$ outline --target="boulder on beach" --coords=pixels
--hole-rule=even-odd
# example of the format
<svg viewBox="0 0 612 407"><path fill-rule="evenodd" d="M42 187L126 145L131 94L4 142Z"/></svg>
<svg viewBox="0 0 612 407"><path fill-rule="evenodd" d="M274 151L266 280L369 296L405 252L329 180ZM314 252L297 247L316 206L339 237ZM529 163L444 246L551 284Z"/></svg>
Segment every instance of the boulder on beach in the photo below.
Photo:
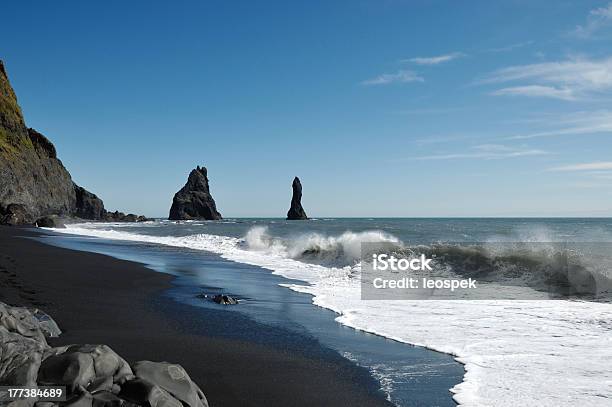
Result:
<svg viewBox="0 0 612 407"><path fill-rule="evenodd" d="M45 313L37 309L30 309L23 307L15 307L0 302L0 326L10 332L14 332L24 337L33 339L41 343L45 342L45 337L57 337L61 332L55 322Z"/></svg>
<svg viewBox="0 0 612 407"><path fill-rule="evenodd" d="M34 386L37 382L37 376L44 352L49 348L45 338L58 336L61 332L53 320L41 311L33 310L23 307L15 307L0 303L0 383L13 385L28 386Z"/></svg>
<svg viewBox="0 0 612 407"><path fill-rule="evenodd" d="M198 167L192 170L184 187L179 190L174 196L172 205L170 209L169 216L169 220L219 220L223 218L217 210L215 202L210 192L206 167Z"/></svg>
<svg viewBox="0 0 612 407"><path fill-rule="evenodd" d="M234 305L238 304L238 300L230 296L226 295L216 295L212 298L215 303L225 305Z"/></svg>
<svg viewBox="0 0 612 407"><path fill-rule="evenodd" d="M4 385L29 386L35 386L37 382L37 375L46 346L36 338L23 335L15 331L11 331L4 326L0 326L0 382Z"/></svg>
<svg viewBox="0 0 612 407"><path fill-rule="evenodd" d="M305 211L302 206L301 202L302 194L302 186L299 178L296 176L293 181L292 186L292 194L291 205L289 210L287 214L287 220L303 220L308 219Z"/></svg>
<svg viewBox="0 0 612 407"><path fill-rule="evenodd" d="M180 401L179 401L171 395L160 386L146 380L140 378L136 378L125 383L121 388L118 396L132 403L139 405L161 407L183 407Z"/></svg>
<svg viewBox="0 0 612 407"><path fill-rule="evenodd" d="M41 310L10 306L0 302L0 384L31 387L38 386L67 386L67 399L62 405L76 407L130 406L181 407L208 407L207 399L200 388L192 381L187 373L180 365L163 362L140 361L131 366L108 346L99 344L89 345L71 345L53 348L47 342L46 338L58 336L61 332L55 321ZM51 407L58 404L43 402L33 399L8 405L30 407L35 404L41 407Z"/></svg>
<svg viewBox="0 0 612 407"><path fill-rule="evenodd" d="M52 349L45 353L45 358L40 367L38 382L49 385L58 384L67 386L69 393L74 392L81 388L91 392L104 390L111 391L114 384L119 384L134 377L130 366L107 345L71 345Z"/></svg>
<svg viewBox="0 0 612 407"><path fill-rule="evenodd" d="M39 219L35 222L35 226L39 227L52 228L65 228L65 225L64 220L57 216L46 216Z"/></svg>
<svg viewBox="0 0 612 407"><path fill-rule="evenodd" d="M139 361L135 363L133 367L135 375L139 378L156 384L189 407L207 407L208 403L201 389L192 381L187 373L181 365L163 362Z"/></svg>

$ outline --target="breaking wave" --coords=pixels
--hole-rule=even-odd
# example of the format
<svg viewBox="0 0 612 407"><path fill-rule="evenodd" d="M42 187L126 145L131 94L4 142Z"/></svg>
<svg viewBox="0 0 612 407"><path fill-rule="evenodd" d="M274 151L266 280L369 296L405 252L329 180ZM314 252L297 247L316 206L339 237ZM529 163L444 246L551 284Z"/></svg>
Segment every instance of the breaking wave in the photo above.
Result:
<svg viewBox="0 0 612 407"><path fill-rule="evenodd" d="M179 236L174 235L191 229L172 230L162 221L150 226L165 236L151 235L135 226L133 231L128 227L117 230L107 224L68 225L67 229L57 231L101 238L145 242L214 252L229 260L260 266L289 279L285 286L293 290L313 295L313 304L338 312L336 320L341 324L396 340L455 355L465 367L464 381L451 389L458 404L468 406L528 406L549 407L585 405L601 407L608 406L611 398L609 361L612 356L610 342L612 307L609 303L586 301L513 301L495 300L473 301L395 301L391 300L361 301L359 279L353 278L360 270L360 243L373 242L390 245L399 252L426 250L458 274L470 275L501 282L537 279L568 267L554 267L560 264L579 264L595 276L608 277L610 251L602 254L590 247L565 247L559 244L545 244L549 239L545 231L534 236L518 236L514 241L532 242L528 244L500 243L497 237L479 245L439 243L420 246L406 244L390 234L378 231L348 232L333 235L307 234L285 237L271 236L266 228L253 227L240 238L201 233Z"/></svg>
<svg viewBox="0 0 612 407"><path fill-rule="evenodd" d="M371 253L383 251L406 257L422 254L434 259L434 263L438 268L460 277L471 277L483 282L509 286L524 286L556 296L602 297L612 293L612 281L608 274L612 267L612 259L602 254L609 247L602 247L598 256L596 244L574 243L569 247L567 243L555 242L542 242L543 236L537 241L526 242L446 243L410 246L403 243L397 237L382 231L375 230L360 232L347 231L337 236L330 236L314 233L284 238L270 236L267 226L255 226L250 229L240 243L241 248L299 261L330 267L359 269L362 256L362 243L368 243L364 248L372 252L363 254L364 258L369 258Z"/></svg>
<svg viewBox="0 0 612 407"><path fill-rule="evenodd" d="M310 233L287 238L271 237L266 226L255 226L248 231L244 239L243 247L248 250L262 251L288 258L333 267L339 267L354 266L358 264L361 258L361 244L375 242L395 245L399 248L403 246L400 240L391 234L376 230L360 232L347 231L337 236L328 236L316 233Z"/></svg>

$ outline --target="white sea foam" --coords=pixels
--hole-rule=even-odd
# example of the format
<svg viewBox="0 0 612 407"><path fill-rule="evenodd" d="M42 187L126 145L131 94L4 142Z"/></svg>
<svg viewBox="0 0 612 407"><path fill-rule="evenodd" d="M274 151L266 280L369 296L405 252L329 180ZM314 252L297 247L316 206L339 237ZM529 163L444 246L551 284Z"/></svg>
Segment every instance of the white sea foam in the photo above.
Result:
<svg viewBox="0 0 612 407"><path fill-rule="evenodd" d="M463 382L451 389L457 402L464 406L611 406L612 399L612 304L568 301L361 301L359 280L353 277L359 267L327 267L295 260L300 250L311 251L315 256L321 253L358 258L359 242L378 240L394 242L398 240L382 232L348 233L335 237L316 235L303 236L289 243L270 238L264 229L252 229L244 239L204 234L182 237L141 235L123 231L105 230L105 225L70 225L57 231L104 238L147 242L214 252L229 260L261 266L283 276L303 281L309 284L285 284L288 288L313 295L314 304L338 312L337 321L345 325L400 341L455 355L458 361L464 364L466 371Z"/></svg>

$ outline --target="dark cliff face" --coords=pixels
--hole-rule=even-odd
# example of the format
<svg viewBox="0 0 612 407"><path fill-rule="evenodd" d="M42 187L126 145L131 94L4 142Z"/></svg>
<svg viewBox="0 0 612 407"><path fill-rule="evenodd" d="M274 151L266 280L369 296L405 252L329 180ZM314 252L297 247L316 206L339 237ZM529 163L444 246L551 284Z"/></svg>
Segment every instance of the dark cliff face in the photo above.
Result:
<svg viewBox="0 0 612 407"><path fill-rule="evenodd" d="M302 220L307 219L306 213L301 204L302 192L302 186L300 181L298 177L295 177L292 184L292 189L293 193L292 195L291 206L287 214L287 220Z"/></svg>
<svg viewBox="0 0 612 407"><path fill-rule="evenodd" d="M206 167L198 167L190 172L187 183L175 194L169 215L169 219L174 220L192 220L196 219L203 220L218 220L222 219L221 214L217 211L215 202L210 193L209 184Z"/></svg>
<svg viewBox="0 0 612 407"><path fill-rule="evenodd" d="M53 214L68 215L74 211L76 204L73 182L70 175L57 158L55 149L50 141L41 134L32 129L27 128L14 92L10 84L3 64L0 61L0 211L7 215L15 205L20 205L25 213L16 221L11 221L7 223L30 223L40 216Z"/></svg>
<svg viewBox="0 0 612 407"><path fill-rule="evenodd" d="M68 217L77 216L84 219L95 220L103 219L106 213L102 200L73 182L69 173L58 158L54 145L43 135L33 129L27 128L14 91L11 86L3 63L0 60L0 224L31 224L41 217L55 215Z"/></svg>

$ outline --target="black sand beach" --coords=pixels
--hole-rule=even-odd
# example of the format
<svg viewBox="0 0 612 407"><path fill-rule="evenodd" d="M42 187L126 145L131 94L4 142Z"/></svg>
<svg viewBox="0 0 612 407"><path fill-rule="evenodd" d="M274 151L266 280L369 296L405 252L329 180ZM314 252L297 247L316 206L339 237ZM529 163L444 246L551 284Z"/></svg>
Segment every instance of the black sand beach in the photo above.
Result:
<svg viewBox="0 0 612 407"><path fill-rule="evenodd" d="M107 256L52 247L24 237L32 237L41 232L33 229L0 227L0 301L15 305L38 307L51 315L65 333L51 342L53 346L75 343L100 343L108 345L130 362L141 360L168 361L183 364L193 380L201 386L212 406L389 406L382 393L374 390L365 370L357 367L340 358L328 358L323 355L295 352L270 346L204 334L228 327L219 326L228 323L221 318L195 320L188 307L177 307L174 314L156 312L156 295L170 286L172 276L154 272L139 264L115 259ZM271 329L250 322L248 329ZM186 327L195 323L200 326L196 334Z"/></svg>

